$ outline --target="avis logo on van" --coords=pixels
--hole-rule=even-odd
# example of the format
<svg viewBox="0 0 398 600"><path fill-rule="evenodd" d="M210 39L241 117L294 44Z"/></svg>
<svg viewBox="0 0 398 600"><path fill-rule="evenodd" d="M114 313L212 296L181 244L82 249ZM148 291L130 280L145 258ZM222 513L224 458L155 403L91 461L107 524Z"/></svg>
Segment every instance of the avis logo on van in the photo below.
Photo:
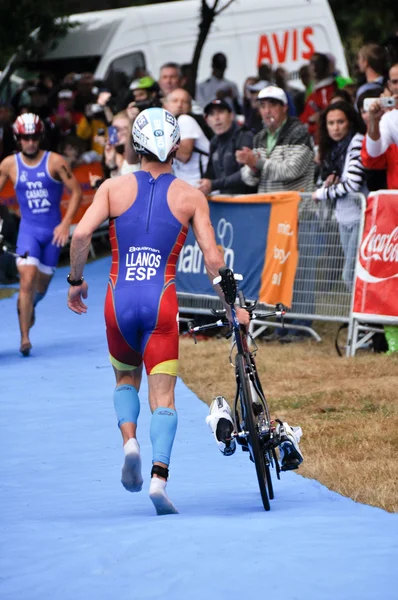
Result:
<svg viewBox="0 0 398 600"><path fill-rule="evenodd" d="M301 29L293 29L278 33L260 35L257 62L257 67L266 62L272 64L282 64L288 61L309 60L313 54L315 50L313 41L314 31L312 27L308 27Z"/></svg>

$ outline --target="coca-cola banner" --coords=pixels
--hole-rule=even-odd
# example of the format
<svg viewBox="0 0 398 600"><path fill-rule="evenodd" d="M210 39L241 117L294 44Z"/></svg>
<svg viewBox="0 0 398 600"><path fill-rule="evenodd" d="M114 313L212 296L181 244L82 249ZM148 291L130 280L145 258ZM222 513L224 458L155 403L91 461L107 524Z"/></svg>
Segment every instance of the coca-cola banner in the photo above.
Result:
<svg viewBox="0 0 398 600"><path fill-rule="evenodd" d="M357 314L375 315L381 317L398 317L398 191L382 191L369 194L368 198L363 236L359 251L357 262L357 275L355 285L354 307L353 312Z"/></svg>

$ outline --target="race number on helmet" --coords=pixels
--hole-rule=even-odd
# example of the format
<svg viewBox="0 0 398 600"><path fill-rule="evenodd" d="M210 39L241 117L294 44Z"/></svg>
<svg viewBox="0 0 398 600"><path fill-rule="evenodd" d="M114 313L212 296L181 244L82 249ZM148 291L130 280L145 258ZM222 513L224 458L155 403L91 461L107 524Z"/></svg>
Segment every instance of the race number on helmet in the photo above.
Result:
<svg viewBox="0 0 398 600"><path fill-rule="evenodd" d="M153 107L145 110L138 115L134 122L132 131L134 148L138 154L152 154L159 158L160 162L165 162L173 151L177 150L180 139L180 130L176 118L169 112L162 108Z"/></svg>
<svg viewBox="0 0 398 600"><path fill-rule="evenodd" d="M43 134L44 130L44 125L42 121L36 114L30 113L26 113L17 117L17 118L13 125L13 131L15 136L17 137L21 135L39 135Z"/></svg>

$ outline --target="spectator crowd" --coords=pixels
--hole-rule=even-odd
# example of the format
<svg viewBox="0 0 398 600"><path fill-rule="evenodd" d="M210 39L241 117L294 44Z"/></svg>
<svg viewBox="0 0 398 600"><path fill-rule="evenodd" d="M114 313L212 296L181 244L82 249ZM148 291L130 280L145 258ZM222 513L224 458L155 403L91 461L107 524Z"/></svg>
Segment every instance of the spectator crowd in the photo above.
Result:
<svg viewBox="0 0 398 600"><path fill-rule="evenodd" d="M348 289L352 288L360 211L349 194L387 188L398 189L398 35L382 44L368 43L360 49L357 58L358 81L340 76L333 56L315 52L308 63L300 68L301 87L293 86L285 69L262 63L255 74L248 75L242 90L226 77L228 70L227 57L220 51L213 56L209 78L197 84L195 98L190 95L190 66L168 62L161 67L157 80L149 73L138 67L131 82L120 71L103 81L95 80L93 73L70 73L60 78L57 73L42 73L22 86L8 103L0 102L0 161L17 150L12 130L14 119L24 112L33 112L41 118L46 129L42 147L62 154L72 167L102 161L104 177L116 177L139 169L139 163L131 144L132 124L142 110L151 106L163 106L178 118L182 140L174 160L174 173L206 194L246 194L293 190L311 193L314 203L329 202L334 206L344 258L343 280ZM382 98L395 98L395 106L385 107ZM98 177L92 177L92 187L99 186Z"/></svg>

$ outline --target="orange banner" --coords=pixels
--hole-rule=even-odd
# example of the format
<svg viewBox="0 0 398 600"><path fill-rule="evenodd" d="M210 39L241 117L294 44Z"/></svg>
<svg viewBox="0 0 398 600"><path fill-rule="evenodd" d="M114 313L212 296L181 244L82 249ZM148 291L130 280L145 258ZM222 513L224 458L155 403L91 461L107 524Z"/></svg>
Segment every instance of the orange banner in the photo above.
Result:
<svg viewBox="0 0 398 600"><path fill-rule="evenodd" d="M226 264L237 272L244 274L243 289L248 298L257 299L264 304L273 305L281 302L291 308L294 281L298 260L298 207L301 195L297 192L281 192L270 194L256 194L236 196L210 196L209 201L211 219L215 232L217 242L223 251ZM190 275L195 273L195 254L194 250L191 269L189 257L190 247L189 239L182 253L182 259L178 265L178 270L184 274L179 291L188 291L198 289L199 283Z"/></svg>
<svg viewBox="0 0 398 600"><path fill-rule="evenodd" d="M83 192L83 198L78 210L73 220L72 224L77 224L91 203L95 194L95 190L90 187L89 173L103 177L103 171L101 163L95 162L93 163L80 165L72 170L80 184ZM5 205L13 212L19 214L19 207L14 188L9 179L0 194L0 203ZM70 196L68 189L64 188L61 204L61 212L63 216L66 212Z"/></svg>
<svg viewBox="0 0 398 600"><path fill-rule="evenodd" d="M288 195L284 194L274 195L269 223L266 256L261 278L261 284L259 298L267 304L274 304L281 302L288 307L292 306L293 289L298 259L298 207L300 200L299 193L294 192Z"/></svg>

